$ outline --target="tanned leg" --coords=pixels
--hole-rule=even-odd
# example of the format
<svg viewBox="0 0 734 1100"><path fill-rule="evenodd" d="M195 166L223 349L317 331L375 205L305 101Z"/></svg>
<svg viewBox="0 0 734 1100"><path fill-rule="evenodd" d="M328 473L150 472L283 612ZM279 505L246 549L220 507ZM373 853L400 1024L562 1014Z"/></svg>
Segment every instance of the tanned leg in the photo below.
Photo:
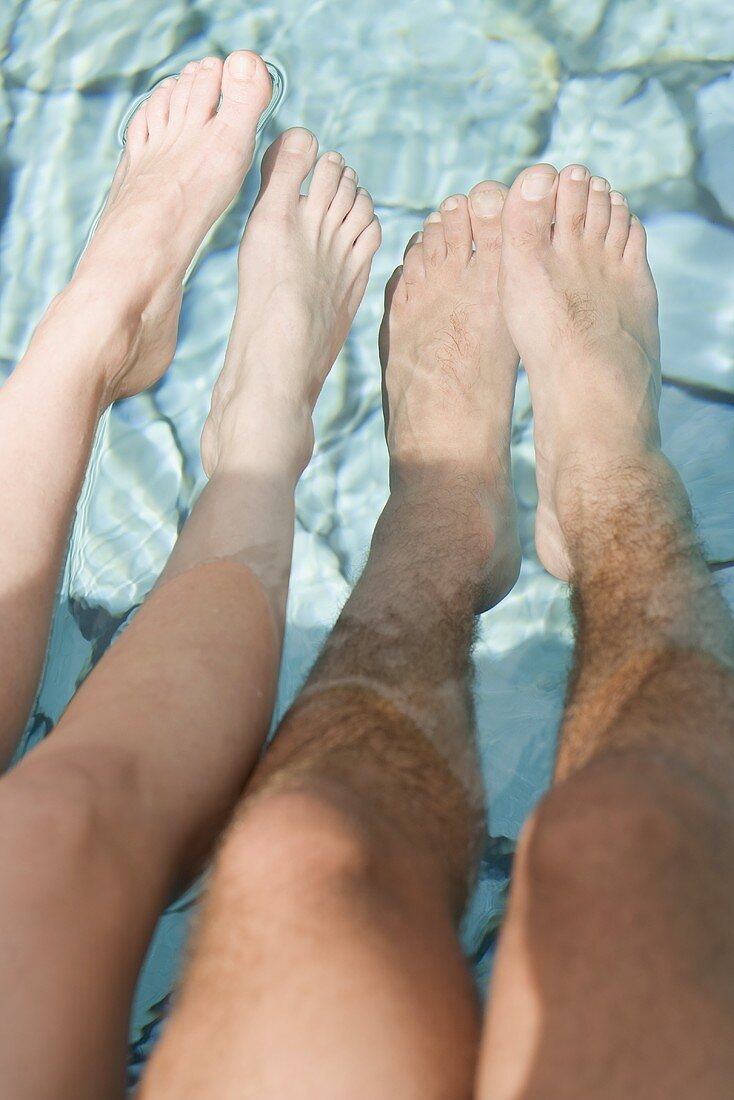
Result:
<svg viewBox="0 0 734 1100"><path fill-rule="evenodd" d="M470 697L470 654L476 612L502 598L517 578L519 553L509 472L509 435L517 359L497 305L497 277L502 187L488 184L478 190L472 217L465 196L452 197L429 221L389 286L381 340L391 461L391 495L374 535L368 564L303 692L283 722L221 851L188 974L170 1023L141 1089L143 1098L246 1098L469 1100L480 1020L470 977L455 930L472 878L484 821Z"/></svg>
<svg viewBox="0 0 734 1100"><path fill-rule="evenodd" d="M539 486L538 551L550 570L572 581L577 627L576 659L560 741L555 784L521 837L513 889L498 958L480 1073L479 1095L490 1100L690 1100L727 1100L734 1080L734 625L700 553L682 483L661 452L657 413L660 379L655 289L645 256L644 231L622 197L578 165L557 173L546 165L521 174L505 205L501 292L507 321L528 370L535 412Z"/></svg>
<svg viewBox="0 0 734 1100"><path fill-rule="evenodd" d="M295 485L312 450L311 411L363 294L380 234L370 199L350 191L352 202L330 236L323 230L326 210L341 184L343 160L336 154L319 162L309 197L298 200L299 187L313 165L317 140L307 130L288 131L265 156L263 187L240 251L240 300L227 355L202 443L202 459L211 478L182 533L158 588L81 688L53 734L0 783L0 1081L12 1100L96 1100L123 1095L128 1016L135 980L157 918L169 898L199 870L238 799L264 741L271 718L278 669L293 537ZM297 353L301 342L320 351L310 360ZM283 346L284 334L295 334L295 347Z"/></svg>

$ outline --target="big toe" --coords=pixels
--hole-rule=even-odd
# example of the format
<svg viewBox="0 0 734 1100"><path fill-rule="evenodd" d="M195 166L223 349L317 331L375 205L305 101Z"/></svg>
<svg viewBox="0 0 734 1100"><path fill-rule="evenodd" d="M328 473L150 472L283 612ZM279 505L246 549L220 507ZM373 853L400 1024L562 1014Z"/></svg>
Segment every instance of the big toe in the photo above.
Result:
<svg viewBox="0 0 734 1100"><path fill-rule="evenodd" d="M221 82L221 102L217 115L217 126L239 152L253 147L258 122L269 103L272 92L272 83L265 63L258 55L250 51L238 51L229 55L224 63Z"/></svg>
<svg viewBox="0 0 734 1100"><path fill-rule="evenodd" d="M276 139L266 152L262 164L262 182L259 201L267 197L268 202L293 203L299 198L302 184L314 164L318 145L315 135L305 128L296 127L286 131Z"/></svg>
<svg viewBox="0 0 734 1100"><path fill-rule="evenodd" d="M507 195L502 214L503 242L511 248L532 248L550 243L558 184L558 173L552 165L539 164L526 169L518 175Z"/></svg>

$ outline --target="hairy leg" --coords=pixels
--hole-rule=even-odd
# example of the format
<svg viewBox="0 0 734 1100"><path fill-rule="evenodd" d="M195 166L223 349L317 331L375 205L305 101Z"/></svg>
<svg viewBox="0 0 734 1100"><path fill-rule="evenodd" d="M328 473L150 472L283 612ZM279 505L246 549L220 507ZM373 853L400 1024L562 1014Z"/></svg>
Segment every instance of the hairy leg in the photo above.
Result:
<svg viewBox="0 0 734 1100"><path fill-rule="evenodd" d="M74 511L100 414L111 401L146 388L161 376L171 361L175 344L183 274L207 230L234 197L252 160L256 124L270 94L270 80L263 62L255 55L241 50L224 64L214 57L188 67L178 80L165 81L131 121L126 147L103 216L69 286L53 302L36 331L27 352L0 391L0 466L9 473L0 483L0 508L6 518L0 543L0 768L10 760L31 707L42 669L54 597ZM234 63L246 66L242 76ZM214 112L221 92L222 108Z"/></svg>
<svg viewBox="0 0 734 1100"><path fill-rule="evenodd" d="M498 310L497 291L500 185L480 187L472 218L464 195L453 198L428 220L423 240L414 243L389 286L381 342L391 458L391 496L376 529L366 568L300 698L285 718L224 843L189 970L171 1020L142 1087L142 1097L284 1097L318 1098L395 1096L405 1100L465 1100L472 1092L479 1012L456 935L484 826L470 696L470 653L476 612L502 598L516 579L519 557L509 470L509 432L517 359Z"/></svg>
<svg viewBox="0 0 734 1100"><path fill-rule="evenodd" d="M528 370L534 400L540 493L538 544L550 568L573 579L578 649L559 746L555 786L531 819L521 839L509 911L500 947L480 1074L480 1094L494 1100L610 1098L725 1100L734 1078L734 888L730 869L734 860L734 624L701 556L681 480L659 450L657 403L660 386L655 289L645 257L644 232L622 198L579 166L557 173L543 165L520 176L506 205L502 288L506 314Z"/></svg>
<svg viewBox="0 0 734 1100"><path fill-rule="evenodd" d="M265 156L265 183L242 244L240 282L242 294L213 413L201 446L210 481L187 522L158 588L81 688L51 737L0 782L0 985L0 1080L14 1100L79 1100L122 1095L128 1019L134 983L156 919L169 897L199 870L238 799L264 741L272 714L293 537L295 485L312 449L312 407L362 295L379 232L345 244L343 225L317 256L315 238L302 239L314 212L304 199L303 224L296 224L282 195L297 190L313 163L317 141L310 132L289 130ZM251 278L262 292L275 283L268 261L301 248L300 263L321 266L319 283L309 280L307 267L269 311L258 308L243 285ZM276 320L270 332L288 331L303 319L332 340L312 362L269 353L267 316ZM372 223L372 203L366 202L357 216ZM243 315L261 321L248 330ZM44 1059L32 1057L41 1042Z"/></svg>

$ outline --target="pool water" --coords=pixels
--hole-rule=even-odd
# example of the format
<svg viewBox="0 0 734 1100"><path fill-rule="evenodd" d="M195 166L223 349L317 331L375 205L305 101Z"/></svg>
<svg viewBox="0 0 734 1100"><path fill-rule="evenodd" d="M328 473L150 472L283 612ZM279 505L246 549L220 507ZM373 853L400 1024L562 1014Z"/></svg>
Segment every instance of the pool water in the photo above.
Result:
<svg viewBox="0 0 734 1100"><path fill-rule="evenodd" d="M443 197L490 176L508 181L532 160L581 161L625 192L648 228L652 266L660 292L665 381L662 414L665 444L691 495L708 557L733 605L734 597L734 23L721 0L375 0L370 3L288 0L275 5L226 0L6 0L0 11L0 210L0 360L6 374L19 358L46 304L67 280L104 196L119 154L118 126L135 98L193 58L247 46L274 60L287 75L288 93L262 136L260 149L285 127L300 123L316 131L324 148L340 148L374 197L385 233L365 301L317 408L317 450L298 490L294 566L278 714L294 695L361 568L388 487L376 343L383 287L407 240ZM73 539L41 692L21 752L48 734L75 687L153 585L203 479L197 445L211 389L220 368L236 298L235 249L258 183L253 169L240 198L212 235L186 288L177 359L155 390L115 406L106 424ZM572 644L566 589L540 568L531 539L535 504L531 411L526 379L520 376L515 413L513 457L525 556L520 581L502 605L484 617L476 653L476 692L483 766L490 799L488 846L479 887L465 927L466 946L484 980L505 895L514 837L548 782ZM132 1022L137 1056L147 1049L152 1008L170 990L193 903L184 898L163 918L141 981Z"/></svg>

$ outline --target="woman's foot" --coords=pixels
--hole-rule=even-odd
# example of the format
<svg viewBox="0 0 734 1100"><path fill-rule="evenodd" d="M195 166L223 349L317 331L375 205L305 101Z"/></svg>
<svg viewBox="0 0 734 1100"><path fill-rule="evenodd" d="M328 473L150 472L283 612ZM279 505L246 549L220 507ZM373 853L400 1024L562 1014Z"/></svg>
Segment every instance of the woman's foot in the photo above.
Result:
<svg viewBox="0 0 734 1100"><path fill-rule="evenodd" d="M271 79L261 58L247 51L237 51L224 62L213 57L188 64L179 77L163 81L148 100L141 105L128 126L126 145L99 223L68 288L53 302L48 320L62 326L70 319L76 339L89 339L106 349L108 401L137 392L157 381L170 363L175 347L184 274L204 236L235 197L252 162L257 124L271 97Z"/></svg>
<svg viewBox="0 0 734 1100"><path fill-rule="evenodd" d="M428 216L422 233L409 244L402 267L395 272L387 287L385 316L380 337L380 352L384 371L386 424L393 492L409 492L415 484L444 483L470 489L480 508L467 522L482 525L481 537L474 539L468 531L465 543L481 550L484 579L483 608L499 602L514 585L520 567L520 549L510 471L510 431L518 358L500 309L497 285L502 236L501 214L507 188L492 181L476 185L468 200L463 194L445 199L440 212ZM457 526L456 537L460 541L459 519L465 511L457 508L452 520Z"/></svg>
<svg viewBox="0 0 734 1100"><path fill-rule="evenodd" d="M210 477L215 470L246 469L254 473L300 475L313 449L312 410L325 380L347 336L367 285L372 260L382 237L370 195L358 187L356 174L337 152L328 152L319 159L307 196L301 195L301 185L314 165L318 141L308 130L293 128L279 137L263 158L261 190L240 246L238 304L224 366L213 392L211 410L203 430L201 448L204 469Z"/></svg>
<svg viewBox="0 0 734 1100"><path fill-rule="evenodd" d="M534 409L539 501L536 526L538 556L549 571L565 581L574 574L568 543L586 501L596 503L611 475L646 468L659 460L658 406L661 383L656 289L646 260L645 235L641 222L630 215L625 198L581 166L569 166L559 174L550 165L537 165L522 172L511 188L503 213L503 244L499 286L506 321L528 374Z"/></svg>

